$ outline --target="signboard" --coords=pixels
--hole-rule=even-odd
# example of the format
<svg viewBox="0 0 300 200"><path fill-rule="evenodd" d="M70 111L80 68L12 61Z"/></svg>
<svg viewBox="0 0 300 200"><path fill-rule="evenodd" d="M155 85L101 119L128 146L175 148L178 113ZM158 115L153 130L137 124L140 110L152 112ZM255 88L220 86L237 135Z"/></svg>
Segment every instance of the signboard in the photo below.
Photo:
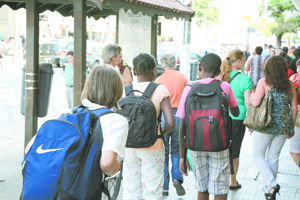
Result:
<svg viewBox="0 0 300 200"><path fill-rule="evenodd" d="M132 62L133 58L137 56L140 53L147 53L151 54L151 17L147 16L144 16L140 13L134 14L129 10L125 13L124 9L119 9L119 45L122 47L123 59L126 62L133 68Z"/></svg>

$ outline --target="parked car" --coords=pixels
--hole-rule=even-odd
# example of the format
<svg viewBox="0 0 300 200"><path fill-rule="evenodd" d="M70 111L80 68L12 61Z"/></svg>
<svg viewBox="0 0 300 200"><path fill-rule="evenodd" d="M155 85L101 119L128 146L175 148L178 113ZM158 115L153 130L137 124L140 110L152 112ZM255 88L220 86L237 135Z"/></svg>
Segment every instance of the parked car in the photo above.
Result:
<svg viewBox="0 0 300 200"><path fill-rule="evenodd" d="M59 43L49 42L48 43L44 43L40 45L39 50L39 62L47 62L51 63L55 66L60 67L60 56L64 47L63 46L63 45Z"/></svg>
<svg viewBox="0 0 300 200"><path fill-rule="evenodd" d="M86 68L89 70L96 65L101 63L101 55L102 49L99 43L93 41L87 40L86 43ZM74 50L74 43L73 41L69 43L62 52L60 58L60 65L63 67L69 63L66 55L68 51L73 50Z"/></svg>
<svg viewBox="0 0 300 200"><path fill-rule="evenodd" d="M156 72L157 76L159 76L166 71L163 69L162 69L160 61L161 56L166 53L170 53L174 54L177 61L176 60L176 65L175 70L179 71L180 69L180 56L181 52L180 51L166 50L164 51L162 51L157 57L157 68ZM201 56L195 53L191 52L191 61L195 61L196 60L200 61L201 60Z"/></svg>

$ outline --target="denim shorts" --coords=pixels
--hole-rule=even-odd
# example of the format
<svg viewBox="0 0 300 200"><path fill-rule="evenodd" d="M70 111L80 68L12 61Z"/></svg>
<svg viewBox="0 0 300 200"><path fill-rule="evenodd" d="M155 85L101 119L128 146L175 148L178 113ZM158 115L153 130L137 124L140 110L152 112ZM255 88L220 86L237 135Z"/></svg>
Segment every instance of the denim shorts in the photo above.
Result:
<svg viewBox="0 0 300 200"><path fill-rule="evenodd" d="M210 152L190 151L192 162L193 172L195 179L195 186L196 190L200 192L204 192L208 191L209 194L218 195L229 194L229 182L230 178L229 161L229 153L228 149L220 152Z"/></svg>

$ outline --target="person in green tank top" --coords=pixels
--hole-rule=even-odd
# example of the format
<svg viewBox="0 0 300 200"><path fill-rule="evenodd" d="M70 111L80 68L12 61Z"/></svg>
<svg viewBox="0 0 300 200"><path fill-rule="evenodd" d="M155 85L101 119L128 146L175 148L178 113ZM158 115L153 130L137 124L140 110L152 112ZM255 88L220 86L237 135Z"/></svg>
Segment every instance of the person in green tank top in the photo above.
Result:
<svg viewBox="0 0 300 200"><path fill-rule="evenodd" d="M241 146L244 136L246 130L243 122L244 118L245 120L247 107L249 106L249 99L252 88L251 80L250 77L240 72L245 63L245 57L244 52L238 49L234 49L228 52L228 57L222 61L221 69L222 81L225 81L229 83L238 102L238 105L240 112L239 116L237 117L232 116L230 112L229 114L233 120L232 141L233 157L234 173L231 177L231 180L229 185L229 189L233 190L240 189L241 186L236 179L237 174L239 165L239 158Z"/></svg>

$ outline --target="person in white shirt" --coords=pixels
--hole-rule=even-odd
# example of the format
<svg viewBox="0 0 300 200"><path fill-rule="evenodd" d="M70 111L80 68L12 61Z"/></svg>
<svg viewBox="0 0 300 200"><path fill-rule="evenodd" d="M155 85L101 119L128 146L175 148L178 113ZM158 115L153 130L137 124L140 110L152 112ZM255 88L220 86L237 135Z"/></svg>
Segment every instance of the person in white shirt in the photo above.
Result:
<svg viewBox="0 0 300 200"><path fill-rule="evenodd" d="M122 81L123 81L123 85L127 85L132 83L133 80L132 77L129 66L125 68L124 71L120 72L120 66L118 66L122 61L122 48L118 45L114 43L113 43L106 45L102 50L102 57L104 64L106 64L110 65L116 69L121 75Z"/></svg>
<svg viewBox="0 0 300 200"><path fill-rule="evenodd" d="M87 78L81 97L83 106L88 107L89 110L93 110L98 109L104 107L111 109L118 110L118 102L122 96L123 92L123 87L122 80L118 72L108 65L103 65L101 66L97 66L92 69ZM128 132L128 122L126 118L116 113L109 113L111 114L104 115L99 118L102 129L103 137L102 155L99 162L102 172L108 175L114 174L119 171L120 165L120 161L122 161L124 157L125 146L127 138ZM35 136L28 144L24 152L27 153L34 141Z"/></svg>

